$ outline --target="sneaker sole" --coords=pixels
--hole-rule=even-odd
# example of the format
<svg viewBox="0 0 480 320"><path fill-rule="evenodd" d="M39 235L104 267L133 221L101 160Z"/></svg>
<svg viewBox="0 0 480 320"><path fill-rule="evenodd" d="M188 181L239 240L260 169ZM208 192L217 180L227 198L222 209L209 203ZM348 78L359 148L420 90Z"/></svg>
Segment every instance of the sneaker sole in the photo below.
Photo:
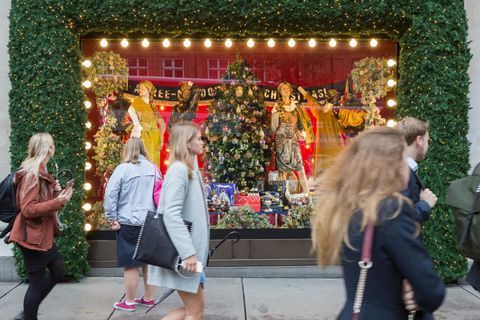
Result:
<svg viewBox="0 0 480 320"><path fill-rule="evenodd" d="M113 309L125 311L132 312L136 311L136 309L128 309L120 307L119 307L114 304L113 307L115 308Z"/></svg>

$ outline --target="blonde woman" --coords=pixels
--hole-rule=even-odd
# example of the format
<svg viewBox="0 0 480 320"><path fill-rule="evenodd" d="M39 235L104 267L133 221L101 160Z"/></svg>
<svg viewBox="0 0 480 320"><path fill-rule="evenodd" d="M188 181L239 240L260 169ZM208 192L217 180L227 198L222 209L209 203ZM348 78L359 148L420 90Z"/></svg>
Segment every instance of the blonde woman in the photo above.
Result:
<svg viewBox="0 0 480 320"><path fill-rule="evenodd" d="M434 270L432 260L418 237L415 220L415 211L410 201L399 193L407 187L409 177L405 139L399 130L386 127L378 127L366 131L354 139L352 143L319 178L319 196L313 228L313 239L319 264L325 266L341 262L344 274L347 300L338 318L342 320L352 319L353 305L360 272L359 264L364 232L366 224L375 224L372 251L372 259L373 265L369 270L359 319L385 319L394 320L407 319L410 310L432 312L440 306L445 294L445 286Z"/></svg>
<svg viewBox="0 0 480 320"><path fill-rule="evenodd" d="M166 174L158 208L158 212L163 213L164 222L168 233L181 258L185 264L185 271L196 272L197 262L206 264L208 253L209 234L208 213L201 175L197 168L197 156L203 152L203 143L200 131L195 125L188 123L182 123L174 126L170 133L170 166ZM176 289L182 301L185 306L173 310L162 319L165 320L203 320L204 304L204 298L203 285L206 281L204 272L197 273L194 277L185 279L173 271L149 265L149 283L159 286ZM191 234L182 220L190 221L193 225Z"/></svg>
<svg viewBox="0 0 480 320"><path fill-rule="evenodd" d="M136 305L151 306L155 303L153 297L155 288L147 283L147 266L132 258L141 227L146 217L148 211L155 211L155 206L153 198L153 191L155 179L162 179L160 172L153 163L148 160L146 148L140 138L131 138L124 144L122 163L116 167L108 182L104 197L104 203L105 215L110 222L112 230L117 231L117 265L124 268L124 282L126 295L124 300L115 303L114 308L126 311L136 311ZM143 270L144 291L143 297L136 299L136 293L140 275L140 266Z"/></svg>
<svg viewBox="0 0 480 320"><path fill-rule="evenodd" d="M47 164L56 151L52 136L47 133L37 133L30 138L28 148L28 155L15 175L14 179L17 191L16 202L20 211L15 220L9 241L16 243L23 254L24 266L28 276L29 284L24 300L24 314L22 319L36 319L39 306L58 281L64 277L64 265L54 242L54 238L59 232L56 216L57 212L70 200L73 190L71 186L62 191L58 182L47 171ZM48 276L45 268L49 269Z"/></svg>

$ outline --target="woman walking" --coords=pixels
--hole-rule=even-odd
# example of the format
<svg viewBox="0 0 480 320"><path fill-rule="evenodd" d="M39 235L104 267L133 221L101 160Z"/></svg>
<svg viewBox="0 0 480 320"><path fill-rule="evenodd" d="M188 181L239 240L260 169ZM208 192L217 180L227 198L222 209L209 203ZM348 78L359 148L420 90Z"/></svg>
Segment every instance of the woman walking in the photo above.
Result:
<svg viewBox="0 0 480 320"><path fill-rule="evenodd" d="M28 155L15 175L14 182L16 186L16 201L19 212L15 220L10 237L10 241L15 243L22 252L25 270L27 274L29 283L27 291L24 297L24 312L23 319L30 320L36 320L39 306L52 289L64 277L64 265L53 239L59 232L56 214L71 198L73 190L72 186L62 190L59 183L47 171L47 164L56 151L52 136L47 133L37 133L30 138L28 148ZM45 273L48 267L49 273Z"/></svg>
<svg viewBox="0 0 480 320"><path fill-rule="evenodd" d="M208 212L201 175L197 168L197 156L203 152L203 143L200 131L195 125L188 123L183 123L173 126L170 135L170 166L166 174L158 208L158 212L162 213L166 229L184 264L183 270L189 272L195 272L199 261L205 266L208 256L209 230L208 221ZM204 272L197 273L191 278L183 278L173 271L149 265L149 283L159 286L176 289L182 301L185 306L173 310L165 316L162 320L203 320L204 306L204 298L203 285L206 281ZM192 221L192 229L191 234L187 229L183 220Z"/></svg>
<svg viewBox="0 0 480 320"><path fill-rule="evenodd" d="M117 231L117 265L124 268L125 299L114 304L115 309L127 311L136 311L136 305L152 306L155 302L153 298L155 287L147 283L147 266L139 261L133 259L134 251L141 228L148 211L155 211L153 192L155 181L162 178L160 172L156 166L148 160L145 146L140 138L130 138L124 146L122 163L116 167L108 182L104 198L104 206L105 214L111 225L112 230ZM143 297L136 299L136 293L140 275L140 268L143 268L144 293Z"/></svg>
<svg viewBox="0 0 480 320"><path fill-rule="evenodd" d="M434 312L441 304L445 294L445 286L434 270L432 260L419 238L415 219L415 212L411 202L399 193L407 187L409 176L409 170L406 159L406 145L402 133L396 129L385 127L378 127L366 131L354 139L352 143L319 178L319 193L313 231L313 239L319 263L322 266L334 264L341 259L347 296L347 300L338 318L342 320L351 320L354 307L360 306L359 319L379 319L400 320L407 319L410 311L419 311ZM373 225L372 266L368 271L362 301L357 299L363 295L355 291L363 286L359 280L361 254L365 231L368 225Z"/></svg>

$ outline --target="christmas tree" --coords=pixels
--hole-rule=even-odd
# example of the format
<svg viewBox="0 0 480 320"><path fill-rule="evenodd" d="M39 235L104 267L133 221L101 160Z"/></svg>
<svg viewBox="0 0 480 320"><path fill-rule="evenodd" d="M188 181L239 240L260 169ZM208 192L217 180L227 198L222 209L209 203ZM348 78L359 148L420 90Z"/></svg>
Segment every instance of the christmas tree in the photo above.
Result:
<svg viewBox="0 0 480 320"><path fill-rule="evenodd" d="M263 93L256 84L256 77L245 61L238 59L227 70L223 84L217 87L215 98L210 108L205 133L208 141L206 149L207 167L208 171L217 182L235 183L240 190L247 190L257 187L259 180L263 178L268 162L270 150L266 134L268 129L266 112L263 102Z"/></svg>

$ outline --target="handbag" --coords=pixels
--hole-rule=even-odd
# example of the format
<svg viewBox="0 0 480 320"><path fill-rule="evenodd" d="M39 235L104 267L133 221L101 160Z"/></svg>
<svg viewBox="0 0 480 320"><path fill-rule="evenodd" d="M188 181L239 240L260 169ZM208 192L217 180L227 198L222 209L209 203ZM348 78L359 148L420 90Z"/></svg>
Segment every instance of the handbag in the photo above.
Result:
<svg viewBox="0 0 480 320"><path fill-rule="evenodd" d="M163 215L155 212L149 211L141 228L134 253L133 258L142 262L148 264L172 270L178 273L182 261L174 245L169 236L164 223ZM191 232L192 224L191 222L183 220L189 232Z"/></svg>
<svg viewBox="0 0 480 320"><path fill-rule="evenodd" d="M163 183L163 179L160 178L159 180L157 177L157 173L161 178L161 174L157 166L154 164L154 178L153 197L154 203L156 208L157 208L159 203L161 190L162 188Z"/></svg>

